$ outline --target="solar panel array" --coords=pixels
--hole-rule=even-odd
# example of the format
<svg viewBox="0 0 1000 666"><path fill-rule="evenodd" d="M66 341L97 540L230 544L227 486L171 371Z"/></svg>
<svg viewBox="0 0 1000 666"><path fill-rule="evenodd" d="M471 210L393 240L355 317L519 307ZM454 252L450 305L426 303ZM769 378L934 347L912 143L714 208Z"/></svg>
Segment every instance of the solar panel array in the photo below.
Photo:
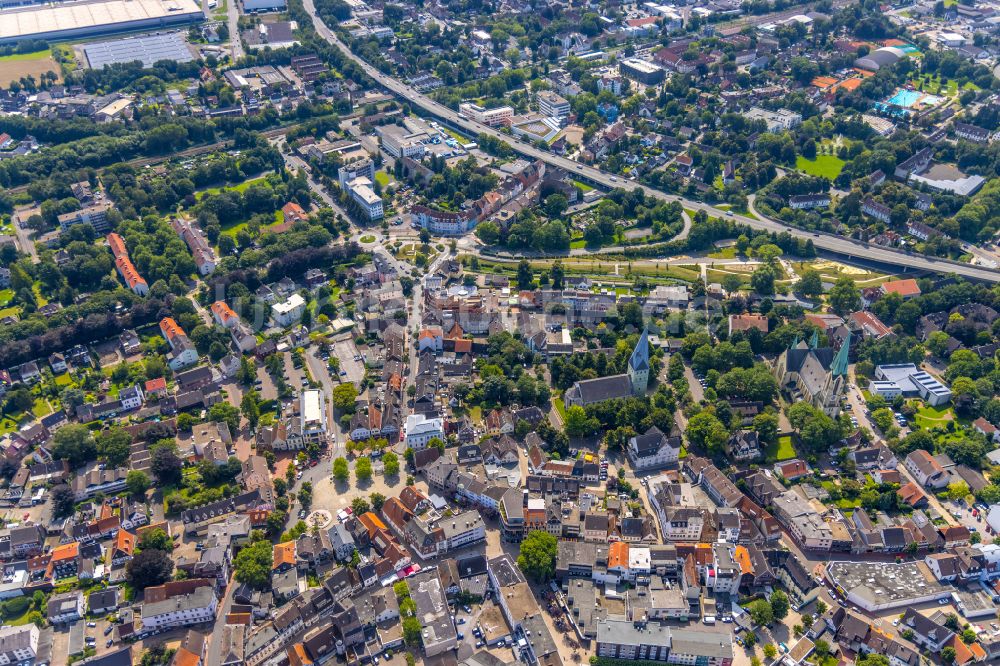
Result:
<svg viewBox="0 0 1000 666"><path fill-rule="evenodd" d="M188 62L194 59L181 32L174 32L164 34L132 37L88 44L83 47L91 69L100 69L107 65L118 63L124 63L140 60L145 67L151 67L156 61L169 60L180 62Z"/></svg>

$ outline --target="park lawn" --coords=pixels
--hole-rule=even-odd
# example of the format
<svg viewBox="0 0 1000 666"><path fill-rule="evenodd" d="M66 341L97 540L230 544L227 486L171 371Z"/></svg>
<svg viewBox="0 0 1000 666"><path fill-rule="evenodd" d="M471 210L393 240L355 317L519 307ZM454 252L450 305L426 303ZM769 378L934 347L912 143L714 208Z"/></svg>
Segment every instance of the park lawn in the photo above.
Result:
<svg viewBox="0 0 1000 666"><path fill-rule="evenodd" d="M914 420L919 427L928 429L940 426L945 427L948 422L955 419L954 410L950 407L931 407L925 405L917 410Z"/></svg>
<svg viewBox="0 0 1000 666"><path fill-rule="evenodd" d="M226 226L223 226L219 234L229 236L235 239L235 238L239 231L244 230L248 225L246 221Z"/></svg>
<svg viewBox="0 0 1000 666"><path fill-rule="evenodd" d="M9 416L0 417L0 435L11 433L18 429L18 420Z"/></svg>
<svg viewBox="0 0 1000 666"><path fill-rule="evenodd" d="M388 186L391 181L391 177L384 171L379 170L375 174L375 180L380 186L384 188Z"/></svg>
<svg viewBox="0 0 1000 666"><path fill-rule="evenodd" d="M792 459L796 457L796 453L794 447L791 435L786 435L778 438L776 442L768 446L765 452L765 456L768 461L773 460L779 462Z"/></svg>
<svg viewBox="0 0 1000 666"><path fill-rule="evenodd" d="M722 271L709 268L706 271L707 280L712 283L720 283L727 275L735 275L740 278L741 284L745 285L749 284L751 273L743 273Z"/></svg>
<svg viewBox="0 0 1000 666"><path fill-rule="evenodd" d="M208 195L215 195L225 191L230 191L243 192L251 186L265 182L266 178L263 176L258 178L247 180L231 186L205 188L195 195L200 199Z"/></svg>
<svg viewBox="0 0 1000 666"><path fill-rule="evenodd" d="M4 56L0 56L0 62L27 61L41 60L51 56L51 51L48 49L26 53L16 53Z"/></svg>
<svg viewBox="0 0 1000 666"><path fill-rule="evenodd" d="M832 181L839 175L845 165L845 161L834 155L817 155L815 159L810 160L799 154L796 159L796 168L810 175L820 177L826 177Z"/></svg>
<svg viewBox="0 0 1000 666"><path fill-rule="evenodd" d="M32 290L34 294L37 306L40 307L47 305L49 301L42 295L41 290L40 283L36 281L33 285Z"/></svg>
<svg viewBox="0 0 1000 666"><path fill-rule="evenodd" d="M586 247L586 241L581 238L580 239L574 240L570 242L570 249L581 249Z"/></svg>
<svg viewBox="0 0 1000 666"><path fill-rule="evenodd" d="M40 418L52 413L52 409L46 399L40 397L36 397L32 408L32 412L36 417Z"/></svg>
<svg viewBox="0 0 1000 666"><path fill-rule="evenodd" d="M586 184L580 181L573 180L573 184L577 187L584 193L588 192L594 189L593 187Z"/></svg>
<svg viewBox="0 0 1000 666"><path fill-rule="evenodd" d="M737 253L735 246L728 246L709 253L707 257L719 259L731 259L735 258Z"/></svg>
<svg viewBox="0 0 1000 666"><path fill-rule="evenodd" d="M28 606L22 614L16 617L3 617L3 624L6 626L20 626L28 624L28 617L32 611L31 603Z"/></svg>

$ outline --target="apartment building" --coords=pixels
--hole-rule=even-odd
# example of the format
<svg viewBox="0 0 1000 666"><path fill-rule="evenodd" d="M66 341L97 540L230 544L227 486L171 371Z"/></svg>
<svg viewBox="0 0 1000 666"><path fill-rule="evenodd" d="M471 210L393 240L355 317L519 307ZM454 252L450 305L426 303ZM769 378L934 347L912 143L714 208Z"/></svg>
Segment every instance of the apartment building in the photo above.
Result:
<svg viewBox="0 0 1000 666"><path fill-rule="evenodd" d="M732 636L727 632L710 632L643 622L632 622L625 620L605 619L597 623L597 656L625 660L647 660L694 666L729 666L733 659Z"/></svg>
<svg viewBox="0 0 1000 666"><path fill-rule="evenodd" d="M551 91L543 90L538 93L537 97L540 113L545 116L559 118L563 118L569 115L571 110L570 103L563 97Z"/></svg>
<svg viewBox="0 0 1000 666"><path fill-rule="evenodd" d="M435 438L444 439L444 423L442 418L428 418L423 414L412 414L406 417L405 426L405 436L406 446L418 450L425 448L431 439Z"/></svg>
<svg viewBox="0 0 1000 666"><path fill-rule="evenodd" d="M191 592L157 601L144 603L141 610L142 614L142 630L147 631L159 631L181 627L214 620L218 602L212 586L198 587Z"/></svg>

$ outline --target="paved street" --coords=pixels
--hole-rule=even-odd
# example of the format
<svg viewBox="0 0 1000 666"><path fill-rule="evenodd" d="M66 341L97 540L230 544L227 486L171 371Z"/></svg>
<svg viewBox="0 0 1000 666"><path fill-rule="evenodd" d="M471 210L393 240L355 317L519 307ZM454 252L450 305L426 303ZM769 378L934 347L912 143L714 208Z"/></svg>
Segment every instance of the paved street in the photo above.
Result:
<svg viewBox="0 0 1000 666"><path fill-rule="evenodd" d="M221 662L221 653L222 635L226 617L230 612L233 602L233 594L236 587L234 578L232 576L226 589L225 593L219 604L215 624L212 630L205 662L206 666L218 666Z"/></svg>
<svg viewBox="0 0 1000 666"><path fill-rule="evenodd" d="M318 34L324 39L338 48L364 70L367 75L392 92L452 126L460 128L471 136L486 134L503 141L524 155L561 168L578 177L607 188L624 187L640 188L647 195L666 201L679 201L687 208L697 211L702 210L715 217L727 217L755 229L777 233L786 232L795 237L811 240L817 248L851 258L874 261L901 267L904 273L908 269L957 274L969 278L991 282L1000 282L1000 271L957 262L933 258L873 245L846 237L826 233L805 231L767 218L746 217L705 204L662 192L553 154L478 123L460 117L457 112L417 92L405 84L380 72L355 54L339 40L317 15L313 0L304 0L304 8L311 17Z"/></svg>
<svg viewBox="0 0 1000 666"><path fill-rule="evenodd" d="M39 258L35 245L31 237L32 231L25 226L28 218L37 209L30 209L23 211L13 213L11 222L15 232L20 251L30 255L32 263L39 263Z"/></svg>

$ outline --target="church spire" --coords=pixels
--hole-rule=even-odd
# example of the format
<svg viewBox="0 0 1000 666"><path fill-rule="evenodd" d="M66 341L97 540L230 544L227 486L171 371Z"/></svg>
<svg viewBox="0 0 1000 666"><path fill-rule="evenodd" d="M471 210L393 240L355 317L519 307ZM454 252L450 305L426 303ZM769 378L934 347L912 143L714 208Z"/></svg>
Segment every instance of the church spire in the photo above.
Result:
<svg viewBox="0 0 1000 666"><path fill-rule="evenodd" d="M630 367L636 370L648 369L649 359L648 328L644 327L644 329L629 360Z"/></svg>
<svg viewBox="0 0 1000 666"><path fill-rule="evenodd" d="M645 327L628 362L627 374L630 382L633 396L645 396L648 387L649 371L649 353L648 330Z"/></svg>
<svg viewBox="0 0 1000 666"><path fill-rule="evenodd" d="M814 329L809 345L811 349L817 349L818 347L819 339L818 334L818 330Z"/></svg>
<svg viewBox="0 0 1000 666"><path fill-rule="evenodd" d="M849 360L849 351L852 334L849 329L841 346L833 360L831 366L831 374L834 376L847 376L847 372Z"/></svg>

